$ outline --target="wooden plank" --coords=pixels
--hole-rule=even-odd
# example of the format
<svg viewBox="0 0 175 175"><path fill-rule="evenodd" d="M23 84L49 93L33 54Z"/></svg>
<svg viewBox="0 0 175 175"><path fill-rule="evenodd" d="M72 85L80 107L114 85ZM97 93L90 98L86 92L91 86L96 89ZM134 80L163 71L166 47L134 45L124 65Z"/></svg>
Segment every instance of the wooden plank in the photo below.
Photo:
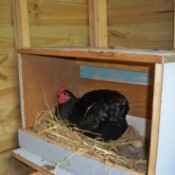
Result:
<svg viewBox="0 0 175 175"><path fill-rule="evenodd" d="M12 1L10 0L1 0L0 3L0 24L3 25L8 25L6 26L10 25L10 27L13 23L12 18Z"/></svg>
<svg viewBox="0 0 175 175"><path fill-rule="evenodd" d="M16 47L19 48L30 47L30 43L29 28L28 13L27 0L14 0L13 3L14 19L15 28L16 40Z"/></svg>
<svg viewBox="0 0 175 175"><path fill-rule="evenodd" d="M21 126L20 117L19 93L18 76L17 63L17 59L15 54L6 54L4 55L0 55L0 119L1 123L0 128L0 152L3 152L7 150L12 149L18 145L17 140L17 129Z"/></svg>
<svg viewBox="0 0 175 175"><path fill-rule="evenodd" d="M9 151L2 152L0 155L0 159L9 158L11 157L11 150L7 150Z"/></svg>
<svg viewBox="0 0 175 175"><path fill-rule="evenodd" d="M59 30L58 25L63 26L61 27L76 26L88 26L87 1L88 0L70 0L62 1L64 0L59 1L51 0L43 0L41 1L31 0L29 1L28 2L29 18L30 26L32 27L41 26L45 27L49 26ZM42 31L38 31L38 33L42 33Z"/></svg>
<svg viewBox="0 0 175 175"><path fill-rule="evenodd" d="M10 0L1 0L0 3L0 44L0 55L2 54L9 53L13 53L15 52L14 37L13 25L12 10L12 1Z"/></svg>
<svg viewBox="0 0 175 175"><path fill-rule="evenodd" d="M14 39L13 26L5 26L0 24L0 44L1 42L0 49L0 55L11 53L14 53L15 51ZM3 16L5 15L4 13Z"/></svg>
<svg viewBox="0 0 175 175"><path fill-rule="evenodd" d="M69 1L41 0L43 1L30 0L28 2L29 18L30 28L30 32L31 46L34 47L66 47L64 46L71 47L73 46L78 47L86 47L89 45L88 24L87 4L87 0L73 0Z"/></svg>
<svg viewBox="0 0 175 175"><path fill-rule="evenodd" d="M18 67L17 62L17 58L16 54L3 54L1 55L0 56L0 67L1 67L16 68L17 70L17 65Z"/></svg>
<svg viewBox="0 0 175 175"><path fill-rule="evenodd" d="M41 47L49 47L53 48L62 47L73 47L71 46L78 47L87 47L89 42L88 33L88 28L87 26L77 25L62 25L58 23L53 26L45 25L46 26L36 25L30 27L31 42L31 46L34 48Z"/></svg>
<svg viewBox="0 0 175 175"><path fill-rule="evenodd" d="M105 62L92 61L94 62L84 61L86 60L82 61L78 60L80 61L76 61L77 64L81 66L81 65L88 66L93 66L105 68L117 69L122 70L128 70L132 71L145 72L153 73L154 67L154 65L149 65L145 64L141 65L134 65L131 63L132 64L126 63L128 64L122 64L113 62L109 63L104 61Z"/></svg>
<svg viewBox="0 0 175 175"><path fill-rule="evenodd" d="M162 91L163 72L163 65L161 64L156 64L155 67L155 78L154 87L153 104L152 120L151 133L150 147L149 160L148 171L148 175L151 175L156 174L156 170L157 152L158 146L159 132L160 114L161 107Z"/></svg>
<svg viewBox="0 0 175 175"><path fill-rule="evenodd" d="M133 1L127 0L124 1L120 0L108 0L108 28L109 42L109 46L113 47L113 46L129 48L147 48L154 49L152 48L163 49L173 49L173 17L174 9L173 0L163 1L165 0L143 0L138 2L137 0L131 0Z"/></svg>
<svg viewBox="0 0 175 175"><path fill-rule="evenodd" d="M42 165L46 164L50 165L49 164L49 162L43 161L42 163L42 158L39 157L24 150L22 150L20 151L23 152L23 154L20 154L18 153L20 150L15 150L12 152L12 156L23 163L27 165L35 170L37 170L44 174L45 175L52 175L54 174L48 171L43 168L42 169ZM25 156L26 155L28 156L28 158ZM25 155L24 153L25 151L26 153ZM38 162L40 163L35 163ZM40 164L41 164L41 165L37 165Z"/></svg>
<svg viewBox="0 0 175 175"><path fill-rule="evenodd" d="M175 74L175 64L173 63L168 63L163 65L163 76L162 93L162 97L160 111L160 122L159 131L158 150L156 166L156 174L159 175L165 175L163 174L173 175L175 171L175 167L173 162L172 160L174 159L175 155L174 149L175 147L175 139L171 139L174 138L174 128L175 118L174 116L175 110L174 106L175 102L175 90L174 92L175 86L175 82L173 77L171 76Z"/></svg>
<svg viewBox="0 0 175 175"><path fill-rule="evenodd" d="M153 83L153 77L153 73L152 76L148 73L135 71L123 70L107 68L103 68L95 66L80 66L80 78L96 80L100 80L104 81L113 82L132 84L145 85L152 85Z"/></svg>
<svg viewBox="0 0 175 175"><path fill-rule="evenodd" d="M171 56L172 56L170 60L171 62L175 61L174 52L171 51L167 52L169 51L156 52L148 50L147 51L135 50L128 50L102 49L77 48L73 48L73 49L68 48L50 49L46 48L48 49L18 49L18 53L31 54L36 55L55 56L63 57L67 59L78 58L81 60L90 61L94 61L119 62L129 62L133 64L135 63L138 64L149 63L147 64L158 63L162 63L166 61L167 62L169 61L168 57L164 58L166 55Z"/></svg>
<svg viewBox="0 0 175 175"><path fill-rule="evenodd" d="M0 175L5 175L9 174L10 167L9 158L1 158L0 161Z"/></svg>
<svg viewBox="0 0 175 175"><path fill-rule="evenodd" d="M95 18L94 13L94 0L88 0L88 10L89 14L88 12L89 16L89 37L90 47L96 47L96 43L94 42L96 42L95 38L96 40L95 35L95 29L94 20L95 22L94 16Z"/></svg>
<svg viewBox="0 0 175 175"><path fill-rule="evenodd" d="M0 152L3 152L10 149L14 148L18 146L17 137L17 133L13 132L9 133L7 132L5 133L0 135Z"/></svg>
<svg viewBox="0 0 175 175"><path fill-rule="evenodd" d="M5 87L5 83L4 85L2 84L3 82L6 83L8 81L13 81L18 80L18 74L17 59L16 54L3 54L5 55L0 55L0 80L1 86Z"/></svg>
<svg viewBox="0 0 175 175"><path fill-rule="evenodd" d="M22 148L18 148L20 149L15 150L12 152L12 156L24 163L28 165L34 169L38 171L38 172L33 173L30 175L43 175L41 174L48 175L76 175L58 166L57 165L43 159L43 157L37 156L37 155L30 152Z"/></svg>
<svg viewBox="0 0 175 175"><path fill-rule="evenodd" d="M90 42L90 46L93 47L108 47L108 43L107 28L107 4L106 0L99 0L93 1L95 0L90 0L88 1L89 5L89 20Z"/></svg>

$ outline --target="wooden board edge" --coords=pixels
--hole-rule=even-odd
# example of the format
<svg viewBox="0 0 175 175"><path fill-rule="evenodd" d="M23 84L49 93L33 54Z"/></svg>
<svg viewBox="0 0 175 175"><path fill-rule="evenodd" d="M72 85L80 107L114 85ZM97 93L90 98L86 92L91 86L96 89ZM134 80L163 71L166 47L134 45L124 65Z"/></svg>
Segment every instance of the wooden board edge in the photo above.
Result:
<svg viewBox="0 0 175 175"><path fill-rule="evenodd" d="M23 72L22 67L22 61L21 54L18 54L18 69L19 81L20 95L20 102L21 116L22 127L26 128L25 127L25 118L24 105L23 90L23 75L22 70Z"/></svg>
<svg viewBox="0 0 175 175"><path fill-rule="evenodd" d="M99 49L95 50L88 49L86 48L85 50L79 49L81 50L75 49L30 49L24 48L26 49L18 49L17 52L23 54L41 55L46 56L51 56L60 57L63 59L71 59L86 61L102 61L122 63L127 63L142 64L146 63L148 64L163 63L163 55L148 54L133 52L129 53L131 52L126 53L121 51L117 51L105 50L101 49L101 52ZM175 57L174 60L175 62Z"/></svg>
<svg viewBox="0 0 175 175"><path fill-rule="evenodd" d="M22 155L18 154L14 151L12 153L12 157L27 165L35 170L36 170L44 174L45 175L54 175L43 168L29 160L25 159Z"/></svg>
<svg viewBox="0 0 175 175"><path fill-rule="evenodd" d="M155 74L154 87L153 104L152 120L151 133L151 140L150 147L149 160L148 171L148 175L152 175L157 173L155 173L156 169L157 153L158 146L159 130L160 117L161 101L162 92L161 94L162 89L163 73L163 65L161 64L156 64L155 67Z"/></svg>
<svg viewBox="0 0 175 175"><path fill-rule="evenodd" d="M69 152L72 152L71 155L73 152L69 148L65 147L62 147L64 146L48 139L45 137L31 131L23 128L18 130L20 131L18 132L20 132L25 135L25 140L28 136L30 137L34 137L35 139L33 140L41 139L42 141L42 143L50 144L55 146L65 148L63 149ZM115 166L112 164L108 163L104 166L108 167L106 166L114 167L119 170L130 174L131 175L145 175L145 174L137 172L127 168L123 167L119 165L115 165ZM94 157L92 158L87 155L83 155L79 154L80 156L89 158L93 160L97 161L103 164L106 162L100 161L99 160L99 159ZM24 139L22 138L18 138L21 139L20 143L23 142L20 146L27 150L27 148L25 146Z"/></svg>

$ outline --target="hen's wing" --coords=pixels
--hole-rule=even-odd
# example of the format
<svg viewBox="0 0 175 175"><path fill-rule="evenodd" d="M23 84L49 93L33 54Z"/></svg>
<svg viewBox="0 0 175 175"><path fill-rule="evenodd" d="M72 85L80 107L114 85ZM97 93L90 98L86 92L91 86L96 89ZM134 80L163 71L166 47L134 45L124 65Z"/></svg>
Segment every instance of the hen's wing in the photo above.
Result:
<svg viewBox="0 0 175 175"><path fill-rule="evenodd" d="M82 117L81 121L79 123L79 127L83 129L93 131L91 130L97 129L100 125L102 123L106 121L115 122L116 125L122 125L123 122L126 122L126 115L128 111L129 107L127 101L123 100L122 102L121 99L117 100L116 101L116 97L114 97L109 100L110 101L105 101L95 102L90 105L87 109Z"/></svg>

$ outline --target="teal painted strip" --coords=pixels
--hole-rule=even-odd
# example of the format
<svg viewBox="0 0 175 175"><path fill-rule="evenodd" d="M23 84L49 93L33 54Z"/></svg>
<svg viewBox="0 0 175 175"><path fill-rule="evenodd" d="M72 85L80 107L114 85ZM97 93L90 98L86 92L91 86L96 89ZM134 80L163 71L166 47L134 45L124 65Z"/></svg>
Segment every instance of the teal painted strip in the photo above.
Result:
<svg viewBox="0 0 175 175"><path fill-rule="evenodd" d="M144 72L130 71L123 70L119 70L108 68L104 68L89 66L80 66L80 77L83 78L87 79L102 80L107 81L118 82L134 84L144 85L148 85L152 83L149 77L150 77L150 74Z"/></svg>

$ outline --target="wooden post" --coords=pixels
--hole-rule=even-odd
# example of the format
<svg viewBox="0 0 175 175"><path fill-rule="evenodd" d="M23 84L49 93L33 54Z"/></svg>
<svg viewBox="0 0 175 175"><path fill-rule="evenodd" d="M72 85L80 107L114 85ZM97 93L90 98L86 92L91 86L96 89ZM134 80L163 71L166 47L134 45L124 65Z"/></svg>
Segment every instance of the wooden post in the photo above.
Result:
<svg viewBox="0 0 175 175"><path fill-rule="evenodd" d="M14 22L15 34L15 38L16 48L26 48L30 47L30 43L29 28L28 13L27 0L14 0L13 3L13 8Z"/></svg>
<svg viewBox="0 0 175 175"><path fill-rule="evenodd" d="M89 5L89 27L90 43L90 47L108 47L107 27L107 4L106 0L90 0L88 1Z"/></svg>
<svg viewBox="0 0 175 175"><path fill-rule="evenodd" d="M154 175L156 174L156 170L157 152L158 146L159 128L160 118L161 102L162 90L163 72L163 65L161 64L156 64L155 67L155 71L154 88L153 105L152 121L151 132L151 138L149 158L148 171L148 175Z"/></svg>

